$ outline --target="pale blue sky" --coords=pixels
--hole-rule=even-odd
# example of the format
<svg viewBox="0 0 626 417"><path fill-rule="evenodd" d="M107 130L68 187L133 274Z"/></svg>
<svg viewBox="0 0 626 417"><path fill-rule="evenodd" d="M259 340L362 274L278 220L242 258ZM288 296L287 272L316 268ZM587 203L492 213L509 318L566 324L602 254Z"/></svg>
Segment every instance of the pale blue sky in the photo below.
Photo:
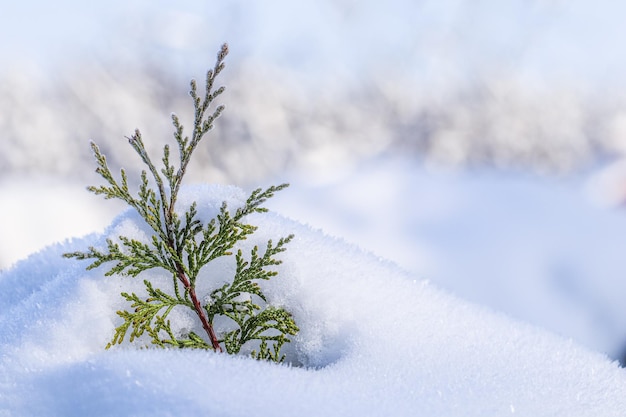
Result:
<svg viewBox="0 0 626 417"><path fill-rule="evenodd" d="M431 82L489 77L491 73L511 72L532 82L609 83L626 81L626 49L622 45L626 29L623 24L626 6L607 0L597 2L545 0L517 0L504 2L496 0L467 1L453 0L392 0L387 2L346 0L305 1L297 2L284 0L207 2L198 0L176 1L120 0L81 2L75 0L3 2L0 26L0 64L6 68L27 65L39 67L77 62L83 59L107 59L112 56L132 56L145 49L171 65L190 68L191 73L207 67L206 53L212 54L223 40L232 44L232 57L261 60L283 68L288 68L307 77L322 75L349 77L367 76L388 70Z"/></svg>

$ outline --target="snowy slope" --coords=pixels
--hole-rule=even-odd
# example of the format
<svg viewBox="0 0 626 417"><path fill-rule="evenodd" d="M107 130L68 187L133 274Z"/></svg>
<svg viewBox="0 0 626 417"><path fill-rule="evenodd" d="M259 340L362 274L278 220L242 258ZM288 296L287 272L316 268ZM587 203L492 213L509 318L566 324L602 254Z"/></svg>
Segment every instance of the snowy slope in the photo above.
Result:
<svg viewBox="0 0 626 417"><path fill-rule="evenodd" d="M622 198L626 176L623 163L595 174L564 178L543 177L520 173L493 171L442 170L400 157L386 157L364 162L344 174L334 173L332 180L317 178L307 173L291 178L292 187L269 202L271 207L289 217L322 228L325 232L353 242L466 299L558 333L590 348L619 358L626 348L626 309L624 304L626 264L626 211L617 202Z"/></svg>
<svg viewBox="0 0 626 417"><path fill-rule="evenodd" d="M255 216L252 222L260 226L258 235L247 246L294 232L297 236L283 256L280 274L267 284L270 298L291 310L302 330L288 351L290 361L307 367L272 366L241 358L203 352L139 350L127 345L110 351L103 350L116 322L115 310L122 308L119 291L139 288L136 280L102 276L103 270L84 272L84 264L60 258L62 252L103 244L105 237L122 233L140 237L145 230L134 214L126 211L102 234L48 247L0 275L0 415L150 415L285 416L342 415L449 416L522 415L533 416L624 415L626 411L626 373L604 357L544 331L458 299L357 248L276 214ZM245 196L240 190L229 187L203 186L186 189L181 203L198 200L202 216L212 216L223 199L235 204ZM215 274L228 273L229 262L220 262ZM176 325L190 325L183 316ZM159 280L158 272L146 275Z"/></svg>

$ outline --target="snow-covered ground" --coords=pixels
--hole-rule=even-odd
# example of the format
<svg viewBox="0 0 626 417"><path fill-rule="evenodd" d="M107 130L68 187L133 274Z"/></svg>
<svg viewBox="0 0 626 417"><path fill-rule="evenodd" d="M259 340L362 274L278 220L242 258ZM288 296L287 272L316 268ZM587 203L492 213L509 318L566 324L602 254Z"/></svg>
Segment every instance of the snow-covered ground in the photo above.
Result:
<svg viewBox="0 0 626 417"><path fill-rule="evenodd" d="M263 364L248 359L198 351L140 350L127 344L110 351L102 350L114 330L117 309L126 308L118 292L139 289L137 280L115 277L104 278L102 270L84 271L85 263L61 258L62 252L85 249L89 245L102 245L106 237L122 234L138 236L145 227L131 211L117 218L106 232L47 247L0 275L0 414L5 415L132 415L311 416L316 415L473 416L498 415L549 416L595 415L622 416L626 410L626 373L603 355L586 349L572 341L460 299L378 257L274 213L250 218L260 229L246 247L293 232L297 237L283 255L279 275L266 284L271 300L292 310L301 330L287 350L288 360L305 368ZM185 189L181 202L196 200L205 219L214 214L223 199L235 205L246 195L231 187L198 186ZM200 277L208 280L229 269L227 264L219 261L220 269ZM155 279L159 271L144 274Z"/></svg>
<svg viewBox="0 0 626 417"><path fill-rule="evenodd" d="M376 2L334 1L181 1L46 2L31 0L7 4L0 16L0 35L11 42L0 44L0 196L0 415L302 415L526 415L531 416L626 415L625 372L604 355L623 359L626 346L626 280L625 170L619 166L590 175L590 167L626 155L626 112L623 5L610 1L405 1ZM87 140L103 143L117 166L131 164L117 148L124 135L140 126L157 151L170 132L166 114L185 112L181 97L170 91L201 75L222 41L229 41L227 112L212 144L192 172L193 178L255 186L269 181L293 183L268 204L276 214L259 219L263 238L295 232L298 238L284 255L280 279L271 283L275 298L293 309L302 331L289 350L290 360L308 367L269 366L244 359L199 352L136 350L129 346L102 351L112 332L123 286L131 284L60 258L60 253L100 242L118 226L132 227L132 215L117 216L122 206L100 200L83 189L94 181ZM209 205L234 194L231 189L188 189L187 196ZM519 169L569 174L560 178L513 172ZM434 169L433 161L479 169Z"/></svg>
<svg viewBox="0 0 626 417"><path fill-rule="evenodd" d="M328 172L323 176L297 172L275 180L291 182L291 187L268 203L277 212L352 243L463 298L547 329L614 358L621 358L626 347L626 313L623 301L626 285L622 278L626 272L626 211L616 202L622 197L620 186L626 181L618 166L599 175L590 175L561 180L520 174L505 174L495 171L471 172L430 168L404 158L381 157L345 170ZM12 196L0 209L0 227L5 232L0 239L1 259L4 268L49 244L103 230L124 206L112 201L103 201L85 190L85 184L30 179L3 183L1 193ZM40 216L42 206L46 207L45 217Z"/></svg>
<svg viewBox="0 0 626 417"><path fill-rule="evenodd" d="M626 309L624 304L626 264L626 211L619 203L623 199L626 180L623 164L595 173L564 179L491 171L453 171L429 167L400 157L388 157L367 162L333 182L317 182L306 176L294 177L292 188L269 204L282 213L352 242L464 298L554 331L596 350L621 358L626 348Z"/></svg>

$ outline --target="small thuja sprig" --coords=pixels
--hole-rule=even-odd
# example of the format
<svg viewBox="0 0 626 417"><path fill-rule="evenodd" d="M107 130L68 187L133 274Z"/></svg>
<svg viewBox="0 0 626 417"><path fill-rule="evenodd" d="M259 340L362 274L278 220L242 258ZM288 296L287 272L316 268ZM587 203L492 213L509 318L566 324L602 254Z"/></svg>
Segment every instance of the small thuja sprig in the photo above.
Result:
<svg viewBox="0 0 626 417"><path fill-rule="evenodd" d="M126 172L122 168L119 181L111 174L106 158L95 143L90 143L97 163L97 171L109 185L91 186L88 190L107 199L121 199L136 210L154 232L149 243L119 235L119 244L107 238L105 251L90 246L86 252L65 253L65 257L93 261L86 269L93 269L110 262L114 263L104 276L119 274L135 277L147 270L159 267L171 274L172 284L168 291L157 288L148 280L144 280L147 296L143 298L134 293L120 293L130 304L130 311L117 311L123 322L117 329L107 348L123 342L127 335L130 342L146 333L158 347L175 346L208 349L238 353L246 342L255 341L259 342L259 352L252 351L252 357L280 362L285 358L279 354L283 344L290 341L287 335L295 335L299 330L289 312L282 308L269 305L258 283L278 274L270 268L282 262L275 257L285 250L293 235L279 239L275 246L270 239L262 255L255 246L247 262L239 249L235 255L236 271L233 280L210 293L203 303L196 291L196 282L201 270L216 258L232 255L235 245L256 231L256 227L245 222L247 215L268 211L261 205L277 192L285 188L288 184L253 190L244 205L231 213L224 201L217 216L204 225L197 217L197 206L195 201L181 218L175 209L181 183L194 150L224 109L221 105L209 112L215 99L223 93L224 87L214 88L214 81L224 67L224 60L228 52L227 45L222 45L213 69L207 72L204 96L198 95L197 83L192 80L190 93L195 109L194 127L191 138L184 135L183 128L177 116L173 114L174 137L178 147L178 167L171 163L169 145L164 146L161 169L157 168L146 151L139 129L127 140L148 169L141 172L139 189L135 196L130 190ZM172 329L168 316L176 307L192 309L207 334L203 337L193 332L177 336ZM228 317L234 324L235 329L216 335L213 323L217 316ZM264 301L265 308L258 305L256 300Z"/></svg>

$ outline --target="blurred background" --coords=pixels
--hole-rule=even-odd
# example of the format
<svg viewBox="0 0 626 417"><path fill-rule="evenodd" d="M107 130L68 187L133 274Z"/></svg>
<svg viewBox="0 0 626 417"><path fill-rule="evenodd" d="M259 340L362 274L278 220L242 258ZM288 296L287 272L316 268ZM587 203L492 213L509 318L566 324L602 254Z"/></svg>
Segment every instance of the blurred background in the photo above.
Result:
<svg viewBox="0 0 626 417"><path fill-rule="evenodd" d="M220 82L228 87L221 100L228 107L192 163L188 180L236 184L246 188L286 181L293 185L270 202L272 209L353 243L461 297L550 330L621 361L626 351L626 210L621 209L626 192L626 53L624 46L626 6L612 1L498 0L393 0L382 2L348 0L288 1L111 0L90 2L29 0L1 3L0 36L0 269L5 269L48 244L102 230L124 206L87 194L84 186L98 183L88 141L98 142L114 170L138 166L125 137L139 127L154 156L171 137L170 114L175 111L190 128L189 79L203 80L222 42L229 42L231 52Z"/></svg>

